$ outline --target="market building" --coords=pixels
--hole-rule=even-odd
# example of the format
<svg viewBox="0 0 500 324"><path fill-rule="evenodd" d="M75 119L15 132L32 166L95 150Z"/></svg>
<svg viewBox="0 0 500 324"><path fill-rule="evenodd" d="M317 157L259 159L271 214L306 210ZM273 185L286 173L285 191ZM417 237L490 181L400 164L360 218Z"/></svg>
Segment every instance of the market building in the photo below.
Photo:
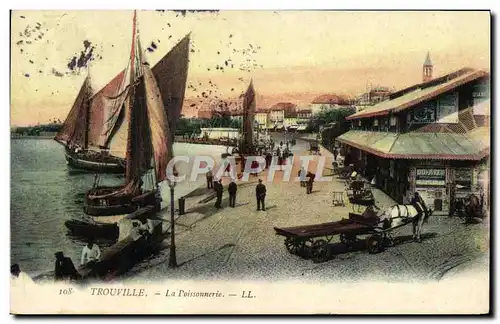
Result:
<svg viewBox="0 0 500 324"><path fill-rule="evenodd" d="M337 138L343 148L347 163L354 164L359 171L369 179L375 178L376 186L385 192L399 203L408 203L415 192L419 192L428 206L434 210L435 214L447 214L453 211L453 205L457 198L464 198L472 193L480 197L485 206L489 206L490 189L489 183L490 127L490 77L487 71L464 68L438 78L429 80L431 70L428 57L424 65L423 82L391 94L389 100L383 101L347 117L351 122L351 130Z"/></svg>

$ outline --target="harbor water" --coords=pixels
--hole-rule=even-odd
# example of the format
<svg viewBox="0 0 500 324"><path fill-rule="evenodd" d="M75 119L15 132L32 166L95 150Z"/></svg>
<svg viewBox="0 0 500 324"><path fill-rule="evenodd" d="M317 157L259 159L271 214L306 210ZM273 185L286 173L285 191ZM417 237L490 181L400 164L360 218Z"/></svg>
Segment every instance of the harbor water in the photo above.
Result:
<svg viewBox="0 0 500 324"><path fill-rule="evenodd" d="M82 217L85 192L92 187L94 180L94 174L71 169L66 163L64 156L64 148L56 142L50 139L11 139L11 212L10 219L11 241L11 262L20 264L22 270L33 276L53 269L55 261L54 252L63 251L65 255L70 256L77 267L80 262L81 250L86 243L84 238L79 238L70 236L64 224L66 220ZM226 151L226 147L179 143L175 143L174 150L176 156L184 155L189 156L201 155L210 156L217 159ZM175 191L176 199L198 187L205 181L203 175L199 175L195 182L184 181L176 186ZM106 174L100 176L101 184L110 185L118 185L124 182L123 175ZM169 186L162 182L161 187L164 205L169 204ZM103 249L114 243L110 241L98 240L98 245ZM183 174L190 166L180 162L178 170Z"/></svg>

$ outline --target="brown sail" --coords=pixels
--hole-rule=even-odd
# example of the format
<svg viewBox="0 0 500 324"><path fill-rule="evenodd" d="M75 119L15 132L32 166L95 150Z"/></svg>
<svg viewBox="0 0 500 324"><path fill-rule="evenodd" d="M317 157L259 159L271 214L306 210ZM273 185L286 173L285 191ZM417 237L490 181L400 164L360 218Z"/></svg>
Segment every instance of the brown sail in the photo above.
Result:
<svg viewBox="0 0 500 324"><path fill-rule="evenodd" d="M162 96L163 104L167 113L170 131L173 139L176 129L176 125L181 114L185 93L188 69L189 61L189 54L190 32L159 61L155 65L152 69L154 75Z"/></svg>
<svg viewBox="0 0 500 324"><path fill-rule="evenodd" d="M66 146L78 146L82 148L87 148L88 140L88 125L91 91L90 78L87 76L68 115L59 133L55 136L55 140Z"/></svg>
<svg viewBox="0 0 500 324"><path fill-rule="evenodd" d="M255 97L255 92L253 84L253 81L251 81L244 95L243 100L243 134L241 152L245 154L249 154L253 153L253 127L254 123L256 106Z"/></svg>
<svg viewBox="0 0 500 324"><path fill-rule="evenodd" d="M89 146L99 150L103 143L102 134L105 132L106 120L109 119L109 114L108 109L113 107L108 98L115 97L123 86L125 75L125 70L123 70L104 87L92 97L89 118L89 127L88 138Z"/></svg>

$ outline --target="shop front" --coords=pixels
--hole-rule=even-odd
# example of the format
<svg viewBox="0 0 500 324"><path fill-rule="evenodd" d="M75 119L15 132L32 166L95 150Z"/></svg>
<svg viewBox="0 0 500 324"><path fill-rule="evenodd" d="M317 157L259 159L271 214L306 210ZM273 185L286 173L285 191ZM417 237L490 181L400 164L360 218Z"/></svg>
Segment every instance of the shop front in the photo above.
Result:
<svg viewBox="0 0 500 324"><path fill-rule="evenodd" d="M416 166L412 168L411 172L413 176L413 187L413 192L418 192L423 199L427 206L437 213L448 213L449 207L449 198L447 194L446 177L447 173L445 167Z"/></svg>

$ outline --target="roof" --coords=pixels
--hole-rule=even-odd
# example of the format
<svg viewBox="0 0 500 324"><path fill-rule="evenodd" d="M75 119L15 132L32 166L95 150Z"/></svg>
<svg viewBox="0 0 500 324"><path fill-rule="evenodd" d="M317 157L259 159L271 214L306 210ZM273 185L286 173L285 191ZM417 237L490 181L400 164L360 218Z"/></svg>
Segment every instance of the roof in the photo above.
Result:
<svg viewBox="0 0 500 324"><path fill-rule="evenodd" d="M347 117L345 118L348 120L363 118L382 116L386 116L392 113L399 112L414 106L420 103L434 98L441 94L456 88L462 85L483 77L488 76L488 72L481 70L467 70L467 71L453 78L443 80L440 78L441 83L429 82L423 83L406 93L398 97L388 100L379 103Z"/></svg>
<svg viewBox="0 0 500 324"><path fill-rule="evenodd" d="M428 159L451 160L479 160L488 155L490 146L490 129L487 127L479 127L466 134L448 133L418 133L414 132L401 134L397 133L376 132L368 131L352 130L338 137L337 140L348 145L352 146L380 157L396 159Z"/></svg>
<svg viewBox="0 0 500 324"><path fill-rule="evenodd" d="M432 66L432 63L430 58L430 54L428 51L426 57L424 64L424 66Z"/></svg>
<svg viewBox="0 0 500 324"><path fill-rule="evenodd" d="M271 111L284 110L292 110L296 109L296 105L292 103L288 102L279 102L281 103L277 103L271 107Z"/></svg>
<svg viewBox="0 0 500 324"><path fill-rule="evenodd" d="M317 97L312 101L312 104L333 104L344 105L348 104L347 99L342 96L335 94L325 94Z"/></svg>

